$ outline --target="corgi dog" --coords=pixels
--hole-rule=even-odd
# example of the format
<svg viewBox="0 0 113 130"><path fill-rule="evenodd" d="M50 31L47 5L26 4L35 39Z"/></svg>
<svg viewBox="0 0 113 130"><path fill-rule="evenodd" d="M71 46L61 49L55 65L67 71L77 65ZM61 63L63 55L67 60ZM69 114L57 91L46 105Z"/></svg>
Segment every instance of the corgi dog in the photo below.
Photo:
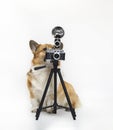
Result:
<svg viewBox="0 0 113 130"><path fill-rule="evenodd" d="M31 112L36 112L37 108L39 107L42 96L45 89L46 84L48 79L48 77L53 66L53 64L49 62L49 63L45 61L46 50L54 48L54 45L50 44L39 44L33 40L30 40L29 45L31 50L33 54L32 64L30 69L28 73L27 74L27 84L30 96L30 98L32 106ZM64 80L65 85L71 101L73 109L77 107L79 103L79 99L78 96L75 91L72 85L69 83L65 81ZM54 81L53 76L51 82L52 83L50 83L43 106L48 106L53 105L54 101ZM62 86L60 82L57 89L57 101L58 105L62 105L63 106L68 107L68 105ZM52 112L52 108L47 108L46 111L48 112ZM35 67L40 67L41 69L35 70ZM46 67L42 69L42 68L43 66L47 66Z"/></svg>

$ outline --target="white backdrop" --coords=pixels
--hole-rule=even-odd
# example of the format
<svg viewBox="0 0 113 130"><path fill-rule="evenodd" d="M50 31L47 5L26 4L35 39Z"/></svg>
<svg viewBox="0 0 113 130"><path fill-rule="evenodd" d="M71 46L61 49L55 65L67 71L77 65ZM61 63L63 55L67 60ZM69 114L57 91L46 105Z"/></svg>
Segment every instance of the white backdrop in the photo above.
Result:
<svg viewBox="0 0 113 130"><path fill-rule="evenodd" d="M11 129L12 130L55 130L59 129L72 130L113 130L113 1L111 0L65 0L5 0L0 2L0 71L1 76L0 79L0 93L0 129L3 130ZM62 66L64 73L64 79L72 83L74 86L80 98L82 104L81 108L77 110L77 120L73 121L71 116L69 112L62 111L58 111L58 115L49 115L45 113L41 113L39 120L35 122L35 114L30 114L30 107L29 94L26 85L26 74L29 69L32 56L31 52L28 45L29 40L31 39L35 40L40 43L53 43L53 38L51 34L51 30L55 25L59 25L63 27L65 31L65 35L62 40L64 44L64 49L66 53L66 61L63 61Z"/></svg>

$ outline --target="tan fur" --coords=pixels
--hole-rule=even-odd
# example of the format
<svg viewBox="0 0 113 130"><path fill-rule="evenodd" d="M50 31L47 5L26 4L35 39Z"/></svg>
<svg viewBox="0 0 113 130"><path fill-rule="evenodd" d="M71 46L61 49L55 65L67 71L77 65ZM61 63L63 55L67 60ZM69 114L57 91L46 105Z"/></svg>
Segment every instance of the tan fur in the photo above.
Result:
<svg viewBox="0 0 113 130"><path fill-rule="evenodd" d="M34 53L34 57L32 61L32 64L35 65L41 65L46 63L44 61L45 53L44 49L46 48L50 48L54 47L50 44L44 44L42 45L38 45L38 49L36 49L36 51Z"/></svg>
<svg viewBox="0 0 113 130"><path fill-rule="evenodd" d="M30 94L30 98L34 98L35 97L33 93L31 87L32 89L32 85L30 80L28 76L27 83L27 84Z"/></svg>
<svg viewBox="0 0 113 130"><path fill-rule="evenodd" d="M71 101L72 107L75 108L79 107L79 100L78 96L75 91L72 85L69 83L65 81L64 81L67 91ZM58 102L60 105L64 105L64 106L68 107L67 99L66 98L62 87L61 82L58 87L57 93L58 95Z"/></svg>
<svg viewBox="0 0 113 130"><path fill-rule="evenodd" d="M39 94L43 94L43 93L45 86L43 82L47 82L42 80L44 80L48 77L51 69L51 63L49 63L49 65L44 69L39 71L38 70L34 72L30 68L30 70L27 74L27 84L30 95L30 97L32 105L32 112L35 112L37 107L38 107L41 99L42 95L37 95ZM46 52L46 49L50 49L54 47L53 45L49 44L39 44L32 40L30 42L30 47L32 51L33 55L32 64L31 68L33 67L36 66L47 65L47 64L44 60ZM76 108L78 103L78 97L72 85L67 82L65 82L66 87L72 104L73 108ZM58 101L59 105L68 106L67 101L65 98L64 92L60 83L57 91L58 99ZM53 81L52 79L49 89L50 87L50 91L48 93L45 103L45 105L52 105L53 103L54 98L53 93L54 95L53 86ZM38 84L41 80L43 84L41 86L41 83ZM49 112L52 110L48 111ZM39 72L41 71L41 73Z"/></svg>

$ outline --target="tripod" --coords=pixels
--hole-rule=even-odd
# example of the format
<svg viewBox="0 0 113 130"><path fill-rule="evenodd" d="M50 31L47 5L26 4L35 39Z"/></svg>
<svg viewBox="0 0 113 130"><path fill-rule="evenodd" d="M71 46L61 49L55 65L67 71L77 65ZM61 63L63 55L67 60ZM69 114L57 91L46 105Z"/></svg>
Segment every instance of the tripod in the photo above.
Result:
<svg viewBox="0 0 113 130"><path fill-rule="evenodd" d="M57 113L57 108L61 108L70 109L70 111L74 120L76 119L76 114L74 108L73 108L68 94L67 90L65 86L64 79L63 81L62 75L59 68L57 68L58 64L58 60L54 60L53 63L53 68L52 68L50 73L49 76L45 89L43 95L38 109L37 110L36 115L36 119L37 121L40 115L40 111L41 113L42 109L47 109L45 108L53 107L53 113L57 114L55 113ZM62 86L67 100L69 107L69 108L62 106L58 105L57 102L57 73L58 73ZM53 105L45 107L43 107L43 105L46 95L47 91L49 87L49 85L51 81L53 74L54 72L54 101Z"/></svg>

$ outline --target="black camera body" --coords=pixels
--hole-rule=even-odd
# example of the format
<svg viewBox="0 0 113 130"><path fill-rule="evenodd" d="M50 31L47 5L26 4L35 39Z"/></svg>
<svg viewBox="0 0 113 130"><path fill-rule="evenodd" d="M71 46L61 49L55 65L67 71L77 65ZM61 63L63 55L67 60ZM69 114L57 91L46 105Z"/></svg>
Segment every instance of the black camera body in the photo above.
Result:
<svg viewBox="0 0 113 130"><path fill-rule="evenodd" d="M46 52L46 60L52 60L50 61L57 60L65 60L65 52L63 50L53 49L48 49Z"/></svg>
<svg viewBox="0 0 113 130"><path fill-rule="evenodd" d="M54 49L47 49L46 52L45 60L50 60L52 61L57 60L55 61L61 60L65 60L65 52L62 50L63 46L63 45L60 39L61 38L64 36L64 31L62 27L56 26L58 27L53 28L52 33L53 36L54 34L55 41L54 39L55 47Z"/></svg>

